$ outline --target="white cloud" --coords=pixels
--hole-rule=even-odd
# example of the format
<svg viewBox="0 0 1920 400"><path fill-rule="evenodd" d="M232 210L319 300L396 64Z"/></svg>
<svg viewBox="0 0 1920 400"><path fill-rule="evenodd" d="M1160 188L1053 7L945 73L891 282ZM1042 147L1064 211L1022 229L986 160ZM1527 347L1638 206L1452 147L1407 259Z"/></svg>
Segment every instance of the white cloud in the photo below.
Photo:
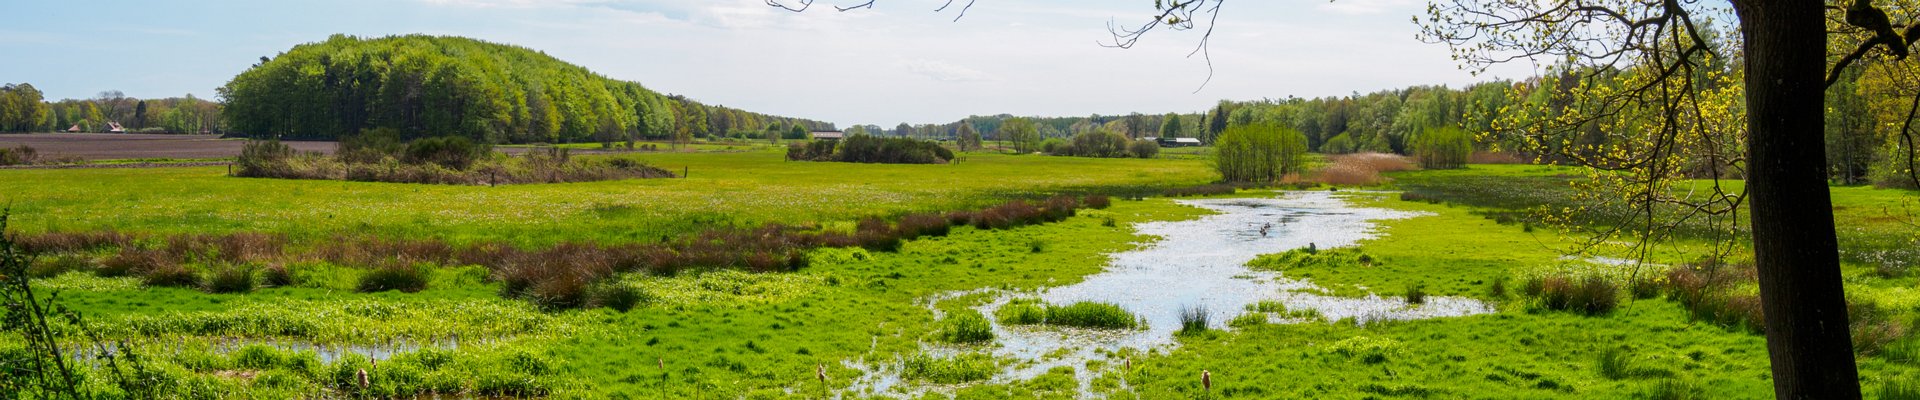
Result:
<svg viewBox="0 0 1920 400"><path fill-rule="evenodd" d="M938 81L953 82L973 82L990 80L989 75L978 70L944 61L928 59L912 59L896 63L909 72L931 78Z"/></svg>

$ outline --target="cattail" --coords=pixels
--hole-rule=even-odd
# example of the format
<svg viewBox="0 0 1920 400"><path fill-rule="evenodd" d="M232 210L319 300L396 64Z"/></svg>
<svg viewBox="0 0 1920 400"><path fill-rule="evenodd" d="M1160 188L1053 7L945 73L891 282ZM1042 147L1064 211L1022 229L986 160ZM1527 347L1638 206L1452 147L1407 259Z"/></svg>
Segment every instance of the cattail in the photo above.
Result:
<svg viewBox="0 0 1920 400"><path fill-rule="evenodd" d="M1209 392L1211 388L1211 383L1210 372L1203 369L1202 377L1203 388Z"/></svg>
<svg viewBox="0 0 1920 400"><path fill-rule="evenodd" d="M658 363L660 370L665 371L664 362L664 358L657 358Z"/></svg>
<svg viewBox="0 0 1920 400"><path fill-rule="evenodd" d="M818 380L824 384L826 380L826 376L823 364L816 364L816 375Z"/></svg>
<svg viewBox="0 0 1920 400"><path fill-rule="evenodd" d="M1131 362L1131 358L1130 357L1126 359L1125 360L1125 370L1129 373L1133 371L1133 367Z"/></svg>

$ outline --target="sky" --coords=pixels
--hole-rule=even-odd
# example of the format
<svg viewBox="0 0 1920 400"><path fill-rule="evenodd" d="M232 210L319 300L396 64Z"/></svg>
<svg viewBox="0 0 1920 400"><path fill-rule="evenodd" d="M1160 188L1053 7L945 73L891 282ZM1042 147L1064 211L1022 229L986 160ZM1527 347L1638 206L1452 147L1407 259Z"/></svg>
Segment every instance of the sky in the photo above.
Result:
<svg viewBox="0 0 1920 400"><path fill-rule="evenodd" d="M1485 80L1522 78L1534 72L1533 64L1502 65L1475 77L1450 57L1445 45L1421 43L1413 17L1424 13L1424 0L1235 0L1224 3L1208 48L1212 62L1189 55L1203 37L1199 31L1154 31L1130 49L1110 48L1109 24L1138 25L1155 13L1147 0L979 0L961 17L955 7L936 13L945 0L878 0L873 7L838 13L827 5L855 5L865 0L823 0L801 14L767 6L764 0L140 0L0 0L0 15L15 16L0 31L0 83L32 83L50 99L87 98L105 90L119 90L132 97L215 96L215 89L262 58L339 33L367 37L407 34L454 35L533 48L616 79L639 82L655 90L757 112L852 124L946 123L971 115L1077 116L1201 111L1221 100L1333 96L1429 84L1460 86Z"/></svg>

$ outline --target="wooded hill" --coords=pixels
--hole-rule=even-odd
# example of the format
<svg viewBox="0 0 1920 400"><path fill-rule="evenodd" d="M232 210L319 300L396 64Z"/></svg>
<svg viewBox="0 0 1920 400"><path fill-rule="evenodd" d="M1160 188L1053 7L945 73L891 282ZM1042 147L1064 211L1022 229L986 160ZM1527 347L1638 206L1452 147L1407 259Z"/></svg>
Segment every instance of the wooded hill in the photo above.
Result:
<svg viewBox="0 0 1920 400"><path fill-rule="evenodd" d="M272 58L266 58L217 90L226 101L224 112L230 129L249 136L297 139L330 139L372 128L394 128L409 137L462 136L489 143L570 142L607 142L634 139L683 139L713 135L750 136L796 124L812 129L832 129L831 124L706 105L678 96L661 94L634 82L611 79L528 48L457 37L414 35L366 39L336 34L323 42L303 44Z"/></svg>

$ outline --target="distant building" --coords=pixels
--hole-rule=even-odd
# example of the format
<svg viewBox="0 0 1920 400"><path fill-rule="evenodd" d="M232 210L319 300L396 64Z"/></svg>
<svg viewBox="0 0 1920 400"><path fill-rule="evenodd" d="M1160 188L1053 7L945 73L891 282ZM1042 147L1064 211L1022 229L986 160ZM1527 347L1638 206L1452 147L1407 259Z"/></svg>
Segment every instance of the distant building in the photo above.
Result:
<svg viewBox="0 0 1920 400"><path fill-rule="evenodd" d="M72 133L79 133L84 131L79 124L75 124L65 131L67 132Z"/></svg>
<svg viewBox="0 0 1920 400"><path fill-rule="evenodd" d="M1156 140L1161 147L1199 147L1203 143L1196 138L1159 138Z"/></svg>
<svg viewBox="0 0 1920 400"><path fill-rule="evenodd" d="M845 138L845 133L841 131L812 131L810 134L813 139L818 140L840 140Z"/></svg>
<svg viewBox="0 0 1920 400"><path fill-rule="evenodd" d="M124 133L127 131L119 123L115 122L108 122L108 133Z"/></svg>

